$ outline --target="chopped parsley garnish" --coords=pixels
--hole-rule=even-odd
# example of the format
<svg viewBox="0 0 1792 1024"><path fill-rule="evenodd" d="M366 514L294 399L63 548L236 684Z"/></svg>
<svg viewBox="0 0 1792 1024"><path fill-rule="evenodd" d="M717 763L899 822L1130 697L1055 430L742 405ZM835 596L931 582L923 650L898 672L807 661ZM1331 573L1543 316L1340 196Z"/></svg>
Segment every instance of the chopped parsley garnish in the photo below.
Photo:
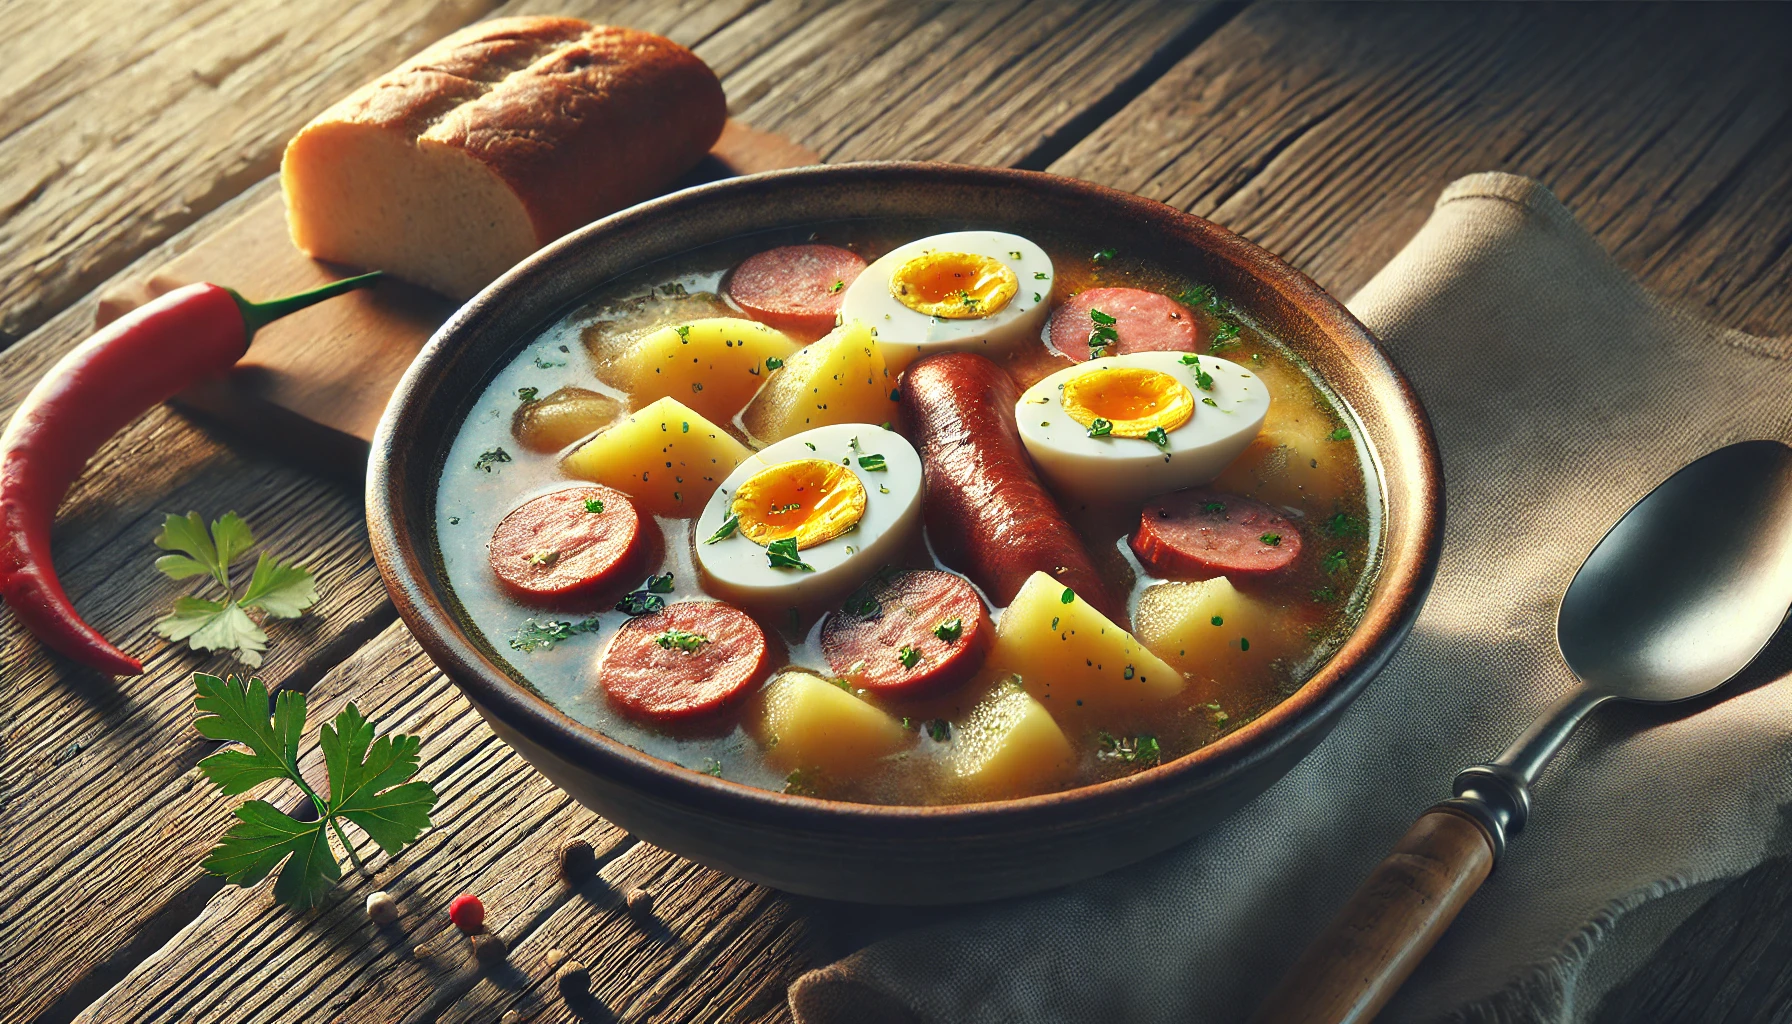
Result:
<svg viewBox="0 0 1792 1024"><path fill-rule="evenodd" d="M900 400L900 394L899 389L893 387L889 394L889 400L894 402Z"/></svg>
<svg viewBox="0 0 1792 1024"><path fill-rule="evenodd" d="M943 642L952 643L958 640L962 634L963 626L961 617L955 617L941 622L932 629L932 633Z"/></svg>
<svg viewBox="0 0 1792 1024"><path fill-rule="evenodd" d="M501 463L508 463L512 461L511 455L502 447L494 447L480 454L473 465L475 469L490 473L494 465Z"/></svg>
<svg viewBox="0 0 1792 1024"><path fill-rule="evenodd" d="M549 549L543 549L528 553L524 558L529 565L540 567L551 567L558 559L560 554L557 550Z"/></svg>
<svg viewBox="0 0 1792 1024"><path fill-rule="evenodd" d="M521 402L526 403L535 401L539 393L539 389L531 386L519 388L516 393Z"/></svg>
<svg viewBox="0 0 1792 1024"><path fill-rule="evenodd" d="M1154 735L1140 733L1137 737L1117 738L1104 731L1098 734L1098 758L1130 764L1147 765L1161 763L1161 747Z"/></svg>
<svg viewBox="0 0 1792 1024"><path fill-rule="evenodd" d="M534 365L539 369L548 369L566 366L565 361L550 361L540 356L536 356L533 361Z"/></svg>
<svg viewBox="0 0 1792 1024"><path fill-rule="evenodd" d="M735 533L739 526L740 521L738 515L730 513L718 528L704 543L713 544L725 539Z"/></svg>
<svg viewBox="0 0 1792 1024"><path fill-rule="evenodd" d="M1280 533L1266 532L1259 537L1260 542L1268 546L1279 546L1282 540Z"/></svg>
<svg viewBox="0 0 1792 1024"><path fill-rule="evenodd" d="M703 772L718 778L722 777L723 771L723 762L715 758L705 758Z"/></svg>
<svg viewBox="0 0 1792 1024"><path fill-rule="evenodd" d="M951 734L951 723L944 718L936 718L925 723L925 729L930 738L936 742L943 743L949 741Z"/></svg>
<svg viewBox="0 0 1792 1024"><path fill-rule="evenodd" d="M657 595L672 592L674 585L673 576L670 572L656 576L650 576L644 583L642 587L625 595L615 606L617 610L632 617L652 614L661 610L665 607L664 599Z"/></svg>
<svg viewBox="0 0 1792 1024"><path fill-rule="evenodd" d="M795 538L787 537L767 544L767 554L770 567L795 569L806 572L814 572L814 567L801 560Z"/></svg>
<svg viewBox="0 0 1792 1024"><path fill-rule="evenodd" d="M776 370L781 368L784 364L784 360L777 357L767 357L765 364L767 370Z"/></svg>
<svg viewBox="0 0 1792 1024"><path fill-rule="evenodd" d="M673 328L683 343L689 344L689 337L691 328L687 325L683 325Z"/></svg>
<svg viewBox="0 0 1792 1024"><path fill-rule="evenodd" d="M1224 514L1226 507L1224 503L1217 501L1212 501L1203 504L1203 511L1212 514Z"/></svg>
<svg viewBox="0 0 1792 1024"><path fill-rule="evenodd" d="M891 493L887 486L880 484L879 489L880 493L887 494Z"/></svg>
<svg viewBox="0 0 1792 1024"><path fill-rule="evenodd" d="M1336 591L1330 587L1321 587L1313 590L1311 593L1313 600L1319 603L1331 603L1336 601L1337 597Z"/></svg>
<svg viewBox="0 0 1792 1024"><path fill-rule="evenodd" d="M533 618L527 619L522 627L512 633L507 644L514 650L527 653L539 650L551 650L556 644L569 640L575 635L594 632L599 628L600 620L596 615L577 622L549 620L539 622Z"/></svg>
<svg viewBox="0 0 1792 1024"><path fill-rule="evenodd" d="M1107 348L1117 343L1116 318L1092 307L1090 315L1093 326L1088 342L1092 359L1103 357Z"/></svg>
<svg viewBox="0 0 1792 1024"><path fill-rule="evenodd" d="M841 292L845 287L845 282L840 279L836 279L830 286L828 290L830 294Z"/></svg>
<svg viewBox="0 0 1792 1024"><path fill-rule="evenodd" d="M1348 537L1361 536L1366 533L1365 524L1360 520L1346 513L1339 512L1326 521L1327 532L1334 537Z"/></svg>
<svg viewBox="0 0 1792 1024"><path fill-rule="evenodd" d="M1338 427L1331 432L1328 436L1331 441L1342 441L1349 440L1352 436L1350 430L1346 427Z"/></svg>
<svg viewBox="0 0 1792 1024"><path fill-rule="evenodd" d="M1197 285L1184 290L1174 297L1178 303L1191 307L1198 307L1208 302L1214 296L1214 291L1210 285Z"/></svg>
<svg viewBox="0 0 1792 1024"><path fill-rule="evenodd" d="M1222 626L1224 621L1222 615L1213 615L1210 621L1212 625L1216 627Z"/></svg>
<svg viewBox="0 0 1792 1024"><path fill-rule="evenodd" d="M1115 250L1111 248L1105 248L1094 253L1092 259L1096 262L1106 262L1112 259L1115 254Z"/></svg>
<svg viewBox="0 0 1792 1024"><path fill-rule="evenodd" d="M1008 252L1009 257L1016 260L1022 259L1023 255L1021 251L1011 251Z"/></svg>
<svg viewBox="0 0 1792 1024"><path fill-rule="evenodd" d="M812 451L818 451L817 447L811 442L804 441L804 444Z"/></svg>
<svg viewBox="0 0 1792 1024"><path fill-rule="evenodd" d="M1113 426L1112 422L1104 418L1097 417L1092 420L1087 429L1087 436L1092 438L1110 436Z"/></svg>
<svg viewBox="0 0 1792 1024"><path fill-rule="evenodd" d="M709 638L699 634L679 629L669 629L653 637L655 643L663 649L670 650L676 649L689 654L697 653L703 645L710 642Z"/></svg>
<svg viewBox="0 0 1792 1024"><path fill-rule="evenodd" d="M1203 397L1201 400L1203 404L1213 407L1218 408L1218 404L1212 397Z"/></svg>
<svg viewBox="0 0 1792 1024"><path fill-rule="evenodd" d="M1038 271L1040 272L1035 272L1034 277L1035 280L1045 280L1048 276L1044 271Z"/></svg>
<svg viewBox="0 0 1792 1024"><path fill-rule="evenodd" d="M1169 444L1169 439L1166 431L1160 426L1156 426L1147 431L1145 438L1160 447L1167 447Z"/></svg>
<svg viewBox="0 0 1792 1024"><path fill-rule="evenodd" d="M1348 565L1348 555L1342 550L1334 550L1322 560L1321 567L1324 572L1335 575L1345 570Z"/></svg>
<svg viewBox="0 0 1792 1024"><path fill-rule="evenodd" d="M861 455L858 459L859 467L867 471L883 471L887 469L885 457L880 454Z"/></svg>
<svg viewBox="0 0 1792 1024"><path fill-rule="evenodd" d="M1230 717L1228 713L1224 711L1218 702L1212 702L1204 705L1206 710L1210 711L1213 723L1217 726L1223 726L1228 722Z"/></svg>
<svg viewBox="0 0 1792 1024"><path fill-rule="evenodd" d="M1060 596L1060 602L1063 604L1071 604L1075 599L1075 594L1072 588L1065 587Z"/></svg>
<svg viewBox="0 0 1792 1024"><path fill-rule="evenodd" d="M599 499L592 498L584 500L583 504L586 512L594 514L601 514L604 510L604 503Z"/></svg>
<svg viewBox="0 0 1792 1024"><path fill-rule="evenodd" d="M1222 320L1215 331L1214 337L1209 349L1210 353L1220 352L1236 346L1241 343L1237 340L1242 326L1233 320Z"/></svg>
<svg viewBox="0 0 1792 1024"><path fill-rule="evenodd" d="M921 653L912 646L904 645L897 653L897 659L906 669L913 669L922 659Z"/></svg>
<svg viewBox="0 0 1792 1024"><path fill-rule="evenodd" d="M803 769L799 768L791 772L786 778L783 790L784 794L812 796L818 794L817 786L819 782L819 769Z"/></svg>
<svg viewBox="0 0 1792 1024"><path fill-rule="evenodd" d="M1249 651L1250 645L1248 638L1240 637L1240 647L1241 651Z"/></svg>

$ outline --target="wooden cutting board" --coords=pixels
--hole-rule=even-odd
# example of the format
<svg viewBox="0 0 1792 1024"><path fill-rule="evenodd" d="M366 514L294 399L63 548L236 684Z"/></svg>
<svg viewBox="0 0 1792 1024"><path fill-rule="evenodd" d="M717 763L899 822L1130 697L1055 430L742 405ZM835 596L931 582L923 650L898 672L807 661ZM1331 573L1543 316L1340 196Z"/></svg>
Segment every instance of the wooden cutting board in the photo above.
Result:
<svg viewBox="0 0 1792 1024"><path fill-rule="evenodd" d="M388 278L375 287L329 300L263 327L229 376L193 387L176 398L175 403L220 423L232 435L269 447L312 468L358 477L364 465L373 432L401 375L426 341L458 305L426 289ZM258 204L185 253L142 278L120 283L102 294L96 318L99 327L163 293L199 280L232 287L250 300L262 300L300 291L354 273L357 269L312 260L294 248L287 231L283 201L277 194ZM729 121L708 158L672 188L738 175L822 162L814 153L782 137Z"/></svg>

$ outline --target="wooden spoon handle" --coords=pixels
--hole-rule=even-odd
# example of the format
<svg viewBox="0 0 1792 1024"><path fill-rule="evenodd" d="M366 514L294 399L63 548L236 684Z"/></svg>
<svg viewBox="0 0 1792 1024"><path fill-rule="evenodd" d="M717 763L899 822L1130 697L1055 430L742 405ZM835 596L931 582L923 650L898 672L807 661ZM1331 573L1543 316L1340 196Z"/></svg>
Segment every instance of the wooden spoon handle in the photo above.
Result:
<svg viewBox="0 0 1792 1024"><path fill-rule="evenodd" d="M1465 815L1446 808L1434 808L1421 816L1363 883L1324 933L1313 942L1252 1020L1261 1024L1330 1024L1371 1021L1439 939L1492 869L1494 849L1482 827Z"/></svg>

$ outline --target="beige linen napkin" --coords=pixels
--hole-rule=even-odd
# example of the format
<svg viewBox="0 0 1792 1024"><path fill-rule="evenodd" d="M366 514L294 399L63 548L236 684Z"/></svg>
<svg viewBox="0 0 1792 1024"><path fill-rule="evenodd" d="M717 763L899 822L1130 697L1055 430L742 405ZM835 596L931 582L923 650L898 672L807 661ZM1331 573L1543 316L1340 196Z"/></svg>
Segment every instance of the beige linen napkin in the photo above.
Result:
<svg viewBox="0 0 1792 1024"><path fill-rule="evenodd" d="M1553 644L1554 610L1578 563L1628 506L1683 464L1732 440L1792 436L1792 339L1763 339L1716 327L1657 302L1614 264L1547 189L1528 179L1488 172L1449 186L1423 230L1349 304L1407 372L1436 422L1447 480L1447 535L1437 583L1410 639L1319 748L1276 785L1213 832L1149 862L1062 890L953 914L945 922L885 939L797 981L789 998L803 1024L874 1021L1230 1021L1243 1019L1419 811L1446 794L1456 769L1492 756L1571 683ZM1683 720L1654 711L1600 712L1540 779L1532 824L1381 1020L1581 1021L1713 888L1699 884L1739 874L1784 847L1792 788L1792 686L1781 680L1733 692Z"/></svg>

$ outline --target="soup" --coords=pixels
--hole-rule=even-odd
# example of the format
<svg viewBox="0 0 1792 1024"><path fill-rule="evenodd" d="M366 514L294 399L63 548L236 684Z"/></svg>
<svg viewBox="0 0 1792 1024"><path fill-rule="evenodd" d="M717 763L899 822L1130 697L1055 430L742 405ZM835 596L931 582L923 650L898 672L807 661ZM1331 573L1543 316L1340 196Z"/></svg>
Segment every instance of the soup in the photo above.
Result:
<svg viewBox="0 0 1792 1024"><path fill-rule="evenodd" d="M964 229L964 225L882 221L833 223L708 246L611 282L523 347L471 403L442 466L436 501L438 556L465 624L512 675L573 718L623 743L689 769L776 791L876 803L933 804L1013 798L1142 772L1213 742L1292 694L1349 633L1372 580L1381 518L1358 430L1322 381L1249 315L1210 288L1084 235Z"/></svg>

